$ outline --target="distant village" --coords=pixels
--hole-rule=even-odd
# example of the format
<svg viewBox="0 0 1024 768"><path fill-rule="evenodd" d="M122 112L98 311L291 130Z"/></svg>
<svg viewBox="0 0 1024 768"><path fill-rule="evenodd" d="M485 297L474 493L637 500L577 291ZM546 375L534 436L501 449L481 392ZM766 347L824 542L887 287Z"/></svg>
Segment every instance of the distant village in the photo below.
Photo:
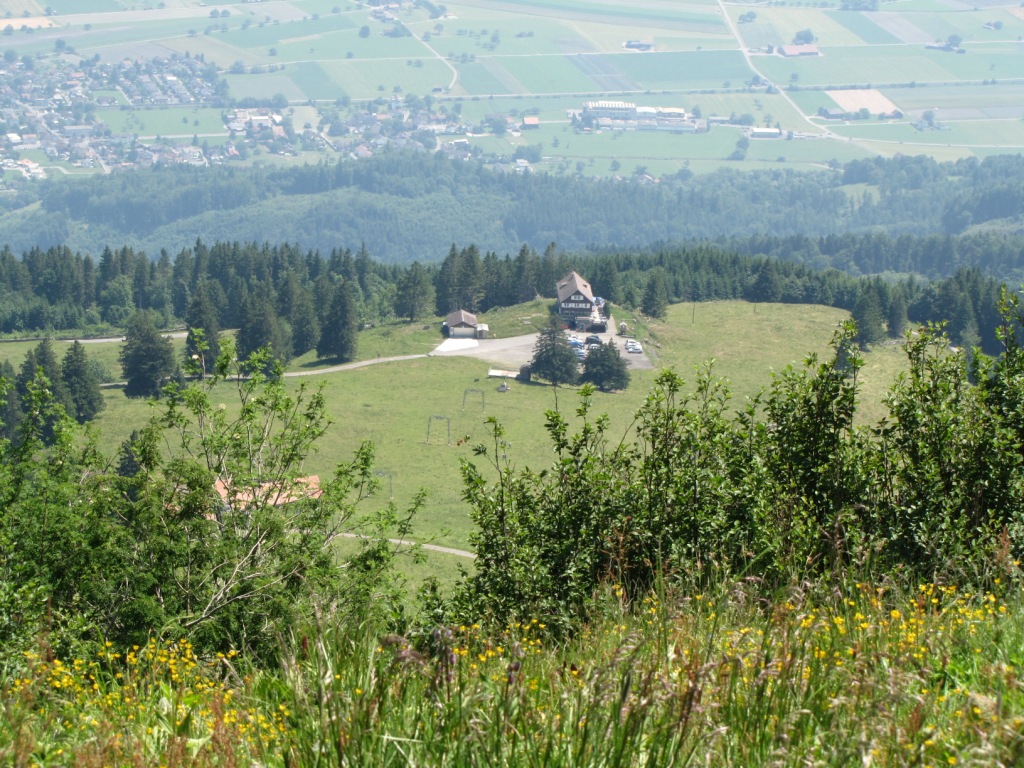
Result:
<svg viewBox="0 0 1024 768"><path fill-rule="evenodd" d="M22 156L31 149L37 159L41 153L52 162L104 171L176 164L204 167L244 159L260 153L294 157L299 152L331 152L356 159L370 157L385 147L437 151L462 160L479 152L468 139L479 134L524 134L542 125L537 114L488 114L476 125L463 120L459 101L395 94L358 105L343 103L319 106L323 118L316 124L294 125L288 102L281 95L260 102L250 99L233 102L218 68L199 57L181 56L114 63L80 59L69 50L43 63L7 53L0 63L0 167L37 179L47 175L42 163ZM729 118L705 117L672 107L647 107L621 101L591 101L568 113L575 131L668 131L678 133L702 133L716 122L730 122ZM114 111L137 111L141 117L153 110L183 106L221 109L228 140L200 135L198 125L185 119L175 135L141 138L130 130L113 131L104 118ZM540 157L517 155L498 159L498 168L519 173L527 172Z"/></svg>

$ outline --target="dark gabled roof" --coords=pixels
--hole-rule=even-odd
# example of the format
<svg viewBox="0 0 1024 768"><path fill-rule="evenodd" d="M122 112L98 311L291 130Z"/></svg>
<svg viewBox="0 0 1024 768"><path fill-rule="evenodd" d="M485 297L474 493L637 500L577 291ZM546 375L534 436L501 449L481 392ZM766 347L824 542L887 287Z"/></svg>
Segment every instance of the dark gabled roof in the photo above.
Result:
<svg viewBox="0 0 1024 768"><path fill-rule="evenodd" d="M456 310L449 314L446 319L446 323L449 328L464 325L476 326L478 323L475 315L464 310Z"/></svg>
<svg viewBox="0 0 1024 768"><path fill-rule="evenodd" d="M577 292L585 296L588 300L593 301L593 294L590 284L574 271L571 272L557 284L557 293L558 301L562 302L566 300L572 295Z"/></svg>

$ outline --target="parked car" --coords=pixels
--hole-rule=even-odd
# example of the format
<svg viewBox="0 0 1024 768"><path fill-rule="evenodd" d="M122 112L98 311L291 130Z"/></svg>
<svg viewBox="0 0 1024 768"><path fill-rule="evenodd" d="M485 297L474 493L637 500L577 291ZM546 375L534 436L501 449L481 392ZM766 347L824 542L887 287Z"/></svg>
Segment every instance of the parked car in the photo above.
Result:
<svg viewBox="0 0 1024 768"><path fill-rule="evenodd" d="M577 349L581 349L584 347L584 343L580 339L576 338L569 338L569 345Z"/></svg>
<svg viewBox="0 0 1024 768"><path fill-rule="evenodd" d="M632 353L641 354L643 351L642 346L638 342L634 342L631 344L627 343L626 347L627 353Z"/></svg>
<svg viewBox="0 0 1024 768"><path fill-rule="evenodd" d="M575 348L574 351L576 355L579 360L583 360L586 358L587 354L586 350L579 348Z"/></svg>
<svg viewBox="0 0 1024 768"><path fill-rule="evenodd" d="M594 335L590 335L586 337L585 341L587 345L594 344L601 344L602 340L600 336Z"/></svg>

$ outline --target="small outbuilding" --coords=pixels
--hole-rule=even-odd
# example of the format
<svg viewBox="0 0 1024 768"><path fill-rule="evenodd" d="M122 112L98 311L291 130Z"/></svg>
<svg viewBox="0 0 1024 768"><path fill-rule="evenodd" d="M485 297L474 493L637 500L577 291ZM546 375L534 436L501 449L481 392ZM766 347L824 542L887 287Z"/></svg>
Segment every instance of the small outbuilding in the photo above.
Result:
<svg viewBox="0 0 1024 768"><path fill-rule="evenodd" d="M464 310L456 310L449 314L442 325L442 333L451 338L487 338L489 330L488 325L478 322L476 315Z"/></svg>

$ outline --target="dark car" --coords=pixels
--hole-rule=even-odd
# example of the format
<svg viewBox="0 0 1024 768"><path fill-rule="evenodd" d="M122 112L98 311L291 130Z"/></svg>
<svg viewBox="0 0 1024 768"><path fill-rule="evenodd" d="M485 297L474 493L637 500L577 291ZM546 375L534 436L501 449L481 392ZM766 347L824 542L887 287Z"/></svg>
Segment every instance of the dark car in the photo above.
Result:
<svg viewBox="0 0 1024 768"><path fill-rule="evenodd" d="M602 344L602 340L599 336L595 335L591 335L586 337L585 342L587 345L594 344Z"/></svg>

